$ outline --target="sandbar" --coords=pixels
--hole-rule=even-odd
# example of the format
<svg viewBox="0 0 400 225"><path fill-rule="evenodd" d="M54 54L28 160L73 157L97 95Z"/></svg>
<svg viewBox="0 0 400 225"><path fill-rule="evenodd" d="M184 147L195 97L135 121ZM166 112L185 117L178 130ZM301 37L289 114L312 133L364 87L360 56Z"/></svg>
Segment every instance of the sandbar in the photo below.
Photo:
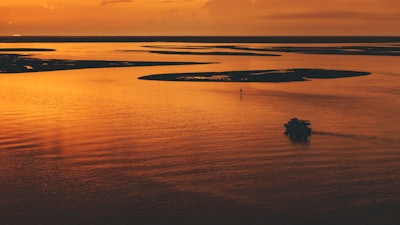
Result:
<svg viewBox="0 0 400 225"><path fill-rule="evenodd" d="M0 73L12 73L35 72L47 71L68 70L74 69L97 68L126 67L145 66L157 66L180 65L207 64L211 64L207 62L173 62L141 61L116 61L94 60L76 60L54 59L44 59L34 58L30 55L16 54L0 54Z"/></svg>
<svg viewBox="0 0 400 225"><path fill-rule="evenodd" d="M183 73L158 74L139 77L138 79L147 80L172 81L184 81L207 82L282 82L305 81L311 78L314 79L327 79L349 77L370 75L371 73L367 72L340 70L313 69L305 68L296 68L294 69L270 70L258 70L236 71L214 72Z"/></svg>

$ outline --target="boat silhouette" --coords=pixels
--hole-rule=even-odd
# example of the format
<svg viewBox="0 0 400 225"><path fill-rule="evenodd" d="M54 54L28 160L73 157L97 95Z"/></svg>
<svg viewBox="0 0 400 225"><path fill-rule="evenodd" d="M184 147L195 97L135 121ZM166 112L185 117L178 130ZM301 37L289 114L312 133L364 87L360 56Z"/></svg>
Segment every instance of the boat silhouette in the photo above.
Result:
<svg viewBox="0 0 400 225"><path fill-rule="evenodd" d="M285 134L287 137L288 135L290 139L295 140L309 141L309 140L311 136L312 130L310 126L311 125L310 121L306 120L300 120L296 118L293 118L283 125L286 129Z"/></svg>

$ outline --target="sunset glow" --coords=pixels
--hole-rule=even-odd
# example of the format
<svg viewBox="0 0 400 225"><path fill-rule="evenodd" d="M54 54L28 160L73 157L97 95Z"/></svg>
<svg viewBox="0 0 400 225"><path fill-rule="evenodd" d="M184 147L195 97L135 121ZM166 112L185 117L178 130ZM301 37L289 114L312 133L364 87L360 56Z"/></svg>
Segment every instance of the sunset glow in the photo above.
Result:
<svg viewBox="0 0 400 225"><path fill-rule="evenodd" d="M399 136L400 94L400 0L62 0L0 0L0 224L21 225L30 224L53 225L87 224L106 225L144 224L149 225L167 224L181 225L328 224L332 225L353 224L371 225L394 224L400 220L400 140Z"/></svg>
<svg viewBox="0 0 400 225"><path fill-rule="evenodd" d="M400 35L398 24L400 17L400 2L396 0L331 0L323 1L309 0L305 1L283 0L139 0L102 0L90 1L72 0L68 1L54 0L37 1L19 0L7 1L1 0L0 5L0 35L9 36L14 34L29 35Z"/></svg>

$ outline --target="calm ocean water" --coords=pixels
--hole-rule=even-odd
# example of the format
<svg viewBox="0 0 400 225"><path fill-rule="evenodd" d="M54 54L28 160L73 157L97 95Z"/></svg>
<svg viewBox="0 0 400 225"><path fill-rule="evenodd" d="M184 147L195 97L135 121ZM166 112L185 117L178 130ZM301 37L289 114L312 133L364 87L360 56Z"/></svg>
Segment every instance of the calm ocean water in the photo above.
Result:
<svg viewBox="0 0 400 225"><path fill-rule="evenodd" d="M281 57L160 55L143 52L123 52L118 50L150 50L142 46L150 43L3 43L1 47L55 48L55 52L33 53L39 58L115 60L218 62L214 64L196 65L90 69L0 75L0 224L396 224L400 223L400 122L400 66L398 57L374 56L314 55L283 53ZM196 72L291 68L339 69L372 72L369 76L334 79L315 79L303 82L277 83L224 83L170 82L138 80L140 76L161 73ZM283 124L293 117L310 120L314 131L310 143L294 143L283 135ZM237 44L256 47L269 46L336 46L340 44ZM151 43L173 49L177 46L208 46L211 44L165 43Z"/></svg>

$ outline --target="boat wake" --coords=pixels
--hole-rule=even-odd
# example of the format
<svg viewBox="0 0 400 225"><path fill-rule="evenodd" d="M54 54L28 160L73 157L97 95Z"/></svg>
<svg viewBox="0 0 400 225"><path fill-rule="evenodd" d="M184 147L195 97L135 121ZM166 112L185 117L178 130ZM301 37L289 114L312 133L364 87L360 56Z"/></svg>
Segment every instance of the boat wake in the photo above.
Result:
<svg viewBox="0 0 400 225"><path fill-rule="evenodd" d="M383 141L388 143L388 142L400 144L400 139L396 139L386 138L382 137L365 135L351 134L340 133L321 131L312 131L312 134L315 135L331 136L345 138L350 138L355 140L366 141Z"/></svg>

